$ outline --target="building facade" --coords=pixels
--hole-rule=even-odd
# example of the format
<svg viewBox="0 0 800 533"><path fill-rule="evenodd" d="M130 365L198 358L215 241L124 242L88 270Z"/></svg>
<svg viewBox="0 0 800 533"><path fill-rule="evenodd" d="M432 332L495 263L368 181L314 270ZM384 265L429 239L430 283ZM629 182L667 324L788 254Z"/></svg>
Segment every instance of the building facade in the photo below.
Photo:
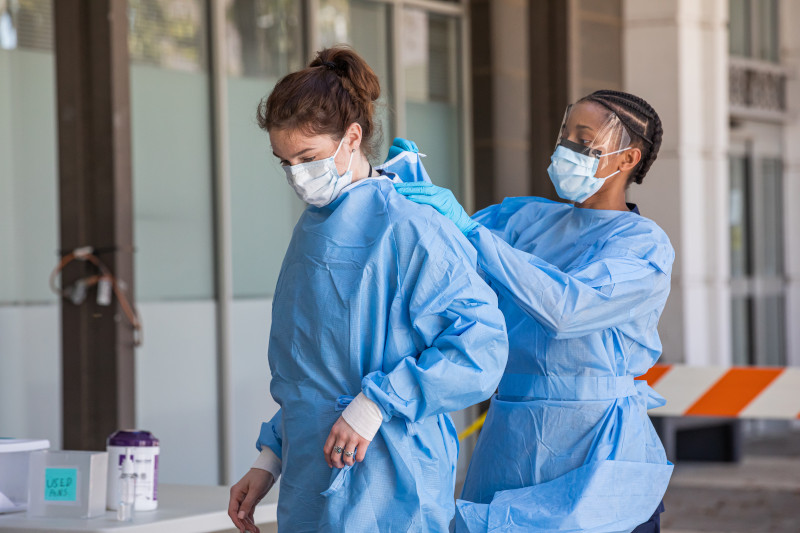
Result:
<svg viewBox="0 0 800 533"><path fill-rule="evenodd" d="M127 3L132 151L136 299L144 326L145 343L136 351L136 425L151 430L163 442L163 480L210 484L240 476L256 456L254 445L262 419L269 419L277 407L270 399L267 353L272 295L283 255L303 204L294 195L255 120L256 108L280 77L307 64L316 49L338 43L350 43L364 56L382 81L380 108L384 155L394 135L414 139L427 154L426 167L469 205L471 198L467 69L468 4L459 2L313 0L301 2L278 0L131 0ZM0 260L0 434L46 437L59 449L66 420L61 421L62 383L58 301L48 286L48 276L58 260L58 167L53 0L3 0L0 4L0 241ZM184 453L188 442L195 452Z"/></svg>
<svg viewBox="0 0 800 533"><path fill-rule="evenodd" d="M627 90L646 98L662 115L665 133L659 158L643 185L631 188L630 199L667 231L677 251L671 296L660 327L667 363L800 365L800 228L800 156L791 148L800 137L800 37L792 30L800 11L792 0L470 0L128 0L136 298L143 319L146 343L136 352L136 423L162 439L164 481L211 484L235 479L249 467L260 422L276 411L268 393L269 372L266 358L272 292L292 228L302 209L271 155L267 136L255 126L255 107L281 76L304 65L318 48L345 41L361 52L382 80L383 152L395 135L415 140L428 157L424 161L435 182L452 188L470 211L515 194L555 196L545 172L566 104L600 87ZM47 285L58 258L57 119L52 0L0 0L0 251L0 434L46 438L60 448L62 387L58 301ZM466 411L457 417L462 428L474 414Z"/></svg>

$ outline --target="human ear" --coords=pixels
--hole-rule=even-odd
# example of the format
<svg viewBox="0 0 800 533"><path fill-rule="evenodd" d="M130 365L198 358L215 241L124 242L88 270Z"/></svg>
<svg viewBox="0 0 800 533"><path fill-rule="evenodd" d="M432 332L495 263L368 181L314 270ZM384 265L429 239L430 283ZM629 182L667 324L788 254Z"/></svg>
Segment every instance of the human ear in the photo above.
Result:
<svg viewBox="0 0 800 533"><path fill-rule="evenodd" d="M641 160L642 154L640 148L632 148L620 153L620 159L619 170L623 172L633 169Z"/></svg>
<svg viewBox="0 0 800 533"><path fill-rule="evenodd" d="M361 125L356 122L352 122L345 132L345 137L349 146L352 151L358 150L363 136Z"/></svg>

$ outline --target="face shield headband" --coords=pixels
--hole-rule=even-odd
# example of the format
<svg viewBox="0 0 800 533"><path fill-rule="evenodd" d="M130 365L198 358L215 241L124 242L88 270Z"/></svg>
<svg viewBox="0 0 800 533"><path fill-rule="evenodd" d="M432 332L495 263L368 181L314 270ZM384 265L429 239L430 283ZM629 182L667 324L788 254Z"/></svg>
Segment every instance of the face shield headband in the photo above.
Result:
<svg viewBox="0 0 800 533"><path fill-rule="evenodd" d="M587 106L580 103L568 106L564 116L556 143L556 147L561 146L581 154L599 159L598 170L602 169L609 164L609 158L600 157L621 151L630 146L631 138L619 117L614 113L609 111L607 116L597 124L597 115Z"/></svg>

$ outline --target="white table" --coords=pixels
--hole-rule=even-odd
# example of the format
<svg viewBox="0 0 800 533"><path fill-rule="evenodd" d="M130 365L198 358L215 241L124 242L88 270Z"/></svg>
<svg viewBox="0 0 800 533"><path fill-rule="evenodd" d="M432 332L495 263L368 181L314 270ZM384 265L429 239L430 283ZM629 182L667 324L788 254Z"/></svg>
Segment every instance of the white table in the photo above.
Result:
<svg viewBox="0 0 800 533"><path fill-rule="evenodd" d="M100 533L104 532L121 533L207 533L223 531L236 531L227 513L230 488L222 486L202 486L159 484L158 491L159 505L157 510L136 512L132 522L117 522L115 511L107 511L105 516L88 519L68 519L28 517L26 512L0 514L0 532L58 533ZM255 521L263 533L277 533L276 517L278 490L276 485L256 508Z"/></svg>

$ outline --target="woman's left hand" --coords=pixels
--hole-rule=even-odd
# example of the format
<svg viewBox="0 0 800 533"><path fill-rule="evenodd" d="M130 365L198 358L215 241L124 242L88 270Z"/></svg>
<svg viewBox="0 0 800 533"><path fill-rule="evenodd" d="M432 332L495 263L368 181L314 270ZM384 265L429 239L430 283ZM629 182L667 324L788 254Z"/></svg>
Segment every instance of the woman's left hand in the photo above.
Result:
<svg viewBox="0 0 800 533"><path fill-rule="evenodd" d="M345 464L352 465L363 460L370 442L361 436L340 416L333 426L327 439L323 450L326 461L330 467L343 468Z"/></svg>
<svg viewBox="0 0 800 533"><path fill-rule="evenodd" d="M468 234L479 224L472 220L449 189L436 186L430 183L421 182L395 183L394 188L408 199L416 203L431 206L453 222L464 235Z"/></svg>

